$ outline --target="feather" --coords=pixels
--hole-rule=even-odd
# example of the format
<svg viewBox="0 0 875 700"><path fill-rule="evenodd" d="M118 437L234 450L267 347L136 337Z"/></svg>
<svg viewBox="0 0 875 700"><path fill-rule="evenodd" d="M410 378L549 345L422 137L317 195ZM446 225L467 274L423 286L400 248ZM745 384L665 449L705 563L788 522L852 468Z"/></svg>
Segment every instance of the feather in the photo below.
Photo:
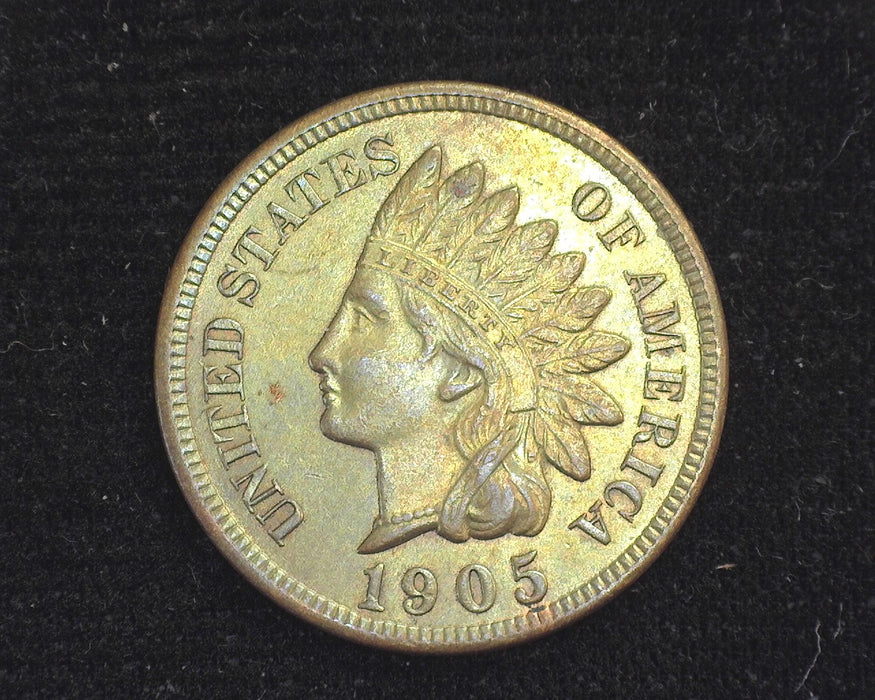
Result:
<svg viewBox="0 0 875 700"><path fill-rule="evenodd" d="M540 308L536 309L529 320L529 329L522 332L517 339L531 351L535 365L542 365L553 361L557 352L564 348L564 358L574 353L566 347L574 342L575 336L589 326L605 306L610 298L610 293L607 289L593 287L581 288L571 287L563 292L556 304L552 306L549 295L543 298Z"/></svg>
<svg viewBox="0 0 875 700"><path fill-rule="evenodd" d="M391 240L408 245L417 239L425 223L430 221L436 198L436 185L440 176L442 152L439 146L433 146L425 152L405 173L383 203L376 215L372 229L372 236L384 240Z"/></svg>
<svg viewBox="0 0 875 700"><path fill-rule="evenodd" d="M444 263L448 256L448 241L455 233L472 204L479 196L483 188L484 170L482 163L474 162L455 172L445 180L438 193L434 216L421 237L416 247L422 254L431 256Z"/></svg>
<svg viewBox="0 0 875 700"><path fill-rule="evenodd" d="M582 272L586 257L581 253L570 252L546 257L535 271L528 283L518 285L516 289L506 290L495 284L488 285L485 291L489 295L499 299L501 308L511 321L518 321L526 317L533 321L541 316L543 307L554 304L560 294L566 291Z"/></svg>
<svg viewBox="0 0 875 700"><path fill-rule="evenodd" d="M558 233L556 222L549 220L537 220L526 224L512 231L495 253L496 259L495 266L496 270L495 279L496 284L514 284L526 280L547 255ZM492 281L486 278L486 282Z"/></svg>
<svg viewBox="0 0 875 700"><path fill-rule="evenodd" d="M469 278L474 279L479 275L480 263L487 259L495 246L504 239L507 231L513 223L518 212L519 202L519 194L516 186L500 191L484 199L475 206L470 216L463 221L455 235L448 243L447 247L450 252L447 265L449 269L462 268Z"/></svg>
<svg viewBox="0 0 875 700"><path fill-rule="evenodd" d="M584 481L590 477L591 469L591 462L588 446L579 427L573 423L568 423L547 412L542 411L537 414L535 420L535 428L536 438L543 450L545 458L563 473L578 481Z"/></svg>
<svg viewBox="0 0 875 700"><path fill-rule="evenodd" d="M570 419L580 423L592 425L616 425L623 421L622 411L612 397L592 381L580 375L564 374L542 370L540 374L539 395L542 399L540 405L547 412L559 418Z"/></svg>
<svg viewBox="0 0 875 700"><path fill-rule="evenodd" d="M587 328L607 304L611 296L609 290L598 287L585 287L566 290L558 302L548 321L549 325L571 332L581 332Z"/></svg>
<svg viewBox="0 0 875 700"><path fill-rule="evenodd" d="M630 348L629 341L618 335L605 332L596 331L583 336L578 336L572 339L562 357L550 361L544 366L551 371L560 370L567 373L590 373L600 371L626 355Z"/></svg>
<svg viewBox="0 0 875 700"><path fill-rule="evenodd" d="M578 252L569 252L553 256L549 259L548 280L548 288L555 294L563 293L575 282L581 273L585 264L585 254Z"/></svg>
<svg viewBox="0 0 875 700"><path fill-rule="evenodd" d="M568 333L558 328L547 325L533 328L518 335L517 340L528 346L537 347L547 347L556 348L563 344L569 337Z"/></svg>

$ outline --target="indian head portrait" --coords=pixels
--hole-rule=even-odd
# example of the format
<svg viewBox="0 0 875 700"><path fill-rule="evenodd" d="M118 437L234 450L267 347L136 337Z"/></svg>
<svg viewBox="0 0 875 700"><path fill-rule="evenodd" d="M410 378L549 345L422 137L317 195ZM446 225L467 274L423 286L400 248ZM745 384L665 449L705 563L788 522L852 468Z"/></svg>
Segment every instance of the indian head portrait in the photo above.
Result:
<svg viewBox="0 0 875 700"><path fill-rule="evenodd" d="M324 405L319 427L327 439L371 451L375 456L378 512L371 531L357 548L363 555L383 551L430 531L451 542L537 534L545 527L551 508L550 469L578 481L588 480L592 466L585 433L594 426L612 426L623 422L622 410L593 376L629 352L627 339L592 327L611 297L608 289L578 284L586 260L581 252L553 253L557 224L545 219L517 223L520 195L515 185L487 193L485 164L474 161L449 174L442 172L442 147L432 146L416 159L381 205L338 310L308 360L318 377Z"/></svg>

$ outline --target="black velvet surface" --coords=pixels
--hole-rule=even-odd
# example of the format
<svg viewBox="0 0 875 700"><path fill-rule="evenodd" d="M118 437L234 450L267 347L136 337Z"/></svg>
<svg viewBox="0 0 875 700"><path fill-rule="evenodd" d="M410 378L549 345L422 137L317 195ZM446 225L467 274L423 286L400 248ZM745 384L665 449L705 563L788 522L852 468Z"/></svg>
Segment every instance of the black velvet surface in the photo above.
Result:
<svg viewBox="0 0 875 700"><path fill-rule="evenodd" d="M602 694L609 697L865 697L875 686L871 644L875 634L871 349L873 286L873 5L869 2L646 3L638 2L343 3L183 2L0 2L0 175L0 307L2 610L0 617L0 692L6 697L488 697ZM529 92L577 112L620 140L659 176L685 210L711 259L730 328L731 395L721 451L694 513L666 552L630 590L593 615L543 640L495 653L449 658L416 657L370 650L333 637L280 610L237 575L202 533L174 480L158 429L151 375L154 332L165 276L189 226L212 191L243 157L289 121L335 99L374 86L425 79L471 79Z"/></svg>

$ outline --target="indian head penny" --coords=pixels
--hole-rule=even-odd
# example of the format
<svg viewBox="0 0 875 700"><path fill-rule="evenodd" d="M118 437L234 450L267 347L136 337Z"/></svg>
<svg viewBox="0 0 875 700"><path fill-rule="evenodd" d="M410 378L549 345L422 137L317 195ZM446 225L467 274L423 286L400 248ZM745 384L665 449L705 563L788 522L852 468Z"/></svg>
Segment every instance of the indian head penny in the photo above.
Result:
<svg viewBox="0 0 875 700"><path fill-rule="evenodd" d="M634 581L680 528L704 482L717 447L725 407L727 362L724 322L710 267L688 222L664 188L629 152L589 122L539 99L488 86L459 83L422 83L375 90L324 107L279 132L240 165L216 191L195 221L169 277L157 334L156 381L160 417L171 461L188 502L213 542L244 576L282 607L343 637L384 647L423 651L464 651L499 646L545 633L592 611Z"/></svg>

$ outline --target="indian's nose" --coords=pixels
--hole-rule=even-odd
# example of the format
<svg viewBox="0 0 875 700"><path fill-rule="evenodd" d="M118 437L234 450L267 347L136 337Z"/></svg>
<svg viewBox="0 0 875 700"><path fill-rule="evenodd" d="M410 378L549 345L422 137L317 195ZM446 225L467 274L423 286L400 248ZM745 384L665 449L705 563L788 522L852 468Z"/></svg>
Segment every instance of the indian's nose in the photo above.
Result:
<svg viewBox="0 0 875 700"><path fill-rule="evenodd" d="M313 371L320 373L325 373L329 370L336 370L332 362L333 355L332 350L334 342L334 324L332 324L325 333L317 344L311 351L308 357L308 364Z"/></svg>

